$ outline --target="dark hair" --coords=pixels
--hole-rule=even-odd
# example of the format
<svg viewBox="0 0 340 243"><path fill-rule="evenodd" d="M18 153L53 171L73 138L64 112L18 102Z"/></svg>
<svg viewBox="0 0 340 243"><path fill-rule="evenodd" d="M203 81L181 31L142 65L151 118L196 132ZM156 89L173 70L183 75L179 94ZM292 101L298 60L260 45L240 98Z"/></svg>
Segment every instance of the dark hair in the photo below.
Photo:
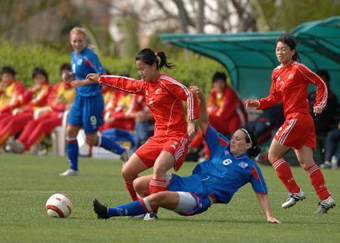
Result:
<svg viewBox="0 0 340 243"><path fill-rule="evenodd" d="M283 34L277 39L276 44L276 46L278 42L280 42L284 43L289 46L291 50L295 50L295 53L292 58L295 61L300 61L300 57L296 49L297 43L295 39L288 35L287 34Z"/></svg>
<svg viewBox="0 0 340 243"><path fill-rule="evenodd" d="M316 73L317 75L321 77L321 76L325 78L327 80L323 80L327 83L331 82L330 81L330 76L328 71L326 70L318 70Z"/></svg>
<svg viewBox="0 0 340 243"><path fill-rule="evenodd" d="M7 73L11 74L14 78L16 74L16 73L14 69L12 67L8 66L4 66L2 69L2 74Z"/></svg>
<svg viewBox="0 0 340 243"><path fill-rule="evenodd" d="M213 83L218 80L223 80L226 85L226 75L224 73L220 72L215 72L214 77L213 75L212 81Z"/></svg>
<svg viewBox="0 0 340 243"><path fill-rule="evenodd" d="M164 66L170 69L171 69L176 65L172 65L172 64L167 62L167 58L164 52L160 51L161 52L156 53L152 50L149 48L145 48L138 53L135 59L137 61L139 60L150 66L156 63L158 71L159 70L164 68ZM157 57L161 58L160 59L160 61L159 61Z"/></svg>
<svg viewBox="0 0 340 243"><path fill-rule="evenodd" d="M60 68L60 73L62 73L64 71L71 71L71 67L70 64L66 63L63 63Z"/></svg>
<svg viewBox="0 0 340 243"><path fill-rule="evenodd" d="M36 75L40 74L44 75L47 81L48 81L48 75L46 71L44 71L46 70L40 67L36 67L36 69L35 67L32 73L32 78L34 79Z"/></svg>
<svg viewBox="0 0 340 243"><path fill-rule="evenodd" d="M251 143L252 145L252 147L246 151L249 157L255 157L261 152L262 148L260 144L258 144L257 138L254 132L250 130L244 129L246 128L241 128L241 129L245 134L246 135L245 138L247 143Z"/></svg>

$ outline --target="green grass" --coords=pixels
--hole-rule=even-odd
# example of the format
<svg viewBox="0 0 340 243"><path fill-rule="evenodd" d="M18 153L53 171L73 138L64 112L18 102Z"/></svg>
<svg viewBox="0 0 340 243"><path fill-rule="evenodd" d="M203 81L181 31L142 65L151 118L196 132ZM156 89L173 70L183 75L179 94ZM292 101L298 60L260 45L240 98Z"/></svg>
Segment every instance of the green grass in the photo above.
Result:
<svg viewBox="0 0 340 243"><path fill-rule="evenodd" d="M129 198L120 175L121 163L117 161L86 159L80 159L80 176L63 178L57 175L67 168L66 158L44 156L14 155L0 154L0 242L111 242L155 242L159 243L172 242L272 242L340 242L340 213L339 206L330 211L327 215L314 215L318 200L310 183L307 174L300 168L293 168L293 172L299 184L307 193L307 199L288 210L281 209L280 205L285 201L287 193L277 178L274 170L270 167L261 167L268 186L274 215L283 222L280 226L267 223L251 187L247 185L239 191L228 205L215 205L205 213L192 217L183 217L162 208L159 212L160 220L146 222L140 219L116 218L105 220L96 219L91 203L94 197L107 204L113 206L128 202ZM47 200L53 193L63 193L69 195L73 203L73 211L70 217L65 219L57 219L48 217L44 208ZM340 204L340 171L325 171L324 173L328 187L336 201ZM195 164L187 162L180 171L180 175L188 175Z"/></svg>

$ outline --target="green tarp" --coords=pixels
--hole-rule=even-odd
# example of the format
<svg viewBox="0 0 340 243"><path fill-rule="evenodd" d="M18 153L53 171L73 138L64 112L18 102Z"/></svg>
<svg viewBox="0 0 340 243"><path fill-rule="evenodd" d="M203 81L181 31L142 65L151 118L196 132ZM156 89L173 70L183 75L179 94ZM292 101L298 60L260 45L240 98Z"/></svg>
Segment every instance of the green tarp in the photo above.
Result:
<svg viewBox="0 0 340 243"><path fill-rule="evenodd" d="M237 89L242 97L247 98L257 98L265 96L268 94L271 82L271 71L279 64L275 55L275 43L278 37L284 33L282 30L275 32L256 32L228 34L160 34L161 40L166 43L185 48L214 59L223 64L229 72L233 86ZM331 76L331 88L340 96L340 16L323 20L304 23L298 26L289 33L298 40L299 44L297 49L301 58L301 62L314 71L321 69L325 69L329 71Z"/></svg>

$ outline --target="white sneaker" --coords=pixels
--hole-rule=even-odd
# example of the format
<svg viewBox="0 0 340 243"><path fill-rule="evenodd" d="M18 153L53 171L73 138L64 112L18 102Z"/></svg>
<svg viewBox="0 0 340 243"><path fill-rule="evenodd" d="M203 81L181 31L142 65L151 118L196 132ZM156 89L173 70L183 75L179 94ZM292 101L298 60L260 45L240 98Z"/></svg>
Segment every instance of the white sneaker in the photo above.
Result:
<svg viewBox="0 0 340 243"><path fill-rule="evenodd" d="M69 169L64 172L58 175L61 176L77 176L78 175L78 171L76 171L72 169Z"/></svg>
<svg viewBox="0 0 340 243"><path fill-rule="evenodd" d="M25 150L25 145L22 143L16 140L14 141L12 141L14 142L10 144L12 152L17 153L23 153Z"/></svg>
<svg viewBox="0 0 340 243"><path fill-rule="evenodd" d="M330 169L332 167L332 163L328 161L326 161L322 164L320 164L320 168L323 169Z"/></svg>
<svg viewBox="0 0 340 243"><path fill-rule="evenodd" d="M148 213L144 216L144 220L146 221L157 220L158 218L157 213L155 213L151 212L153 213Z"/></svg>
<svg viewBox="0 0 340 243"><path fill-rule="evenodd" d="M328 198L320 202L319 201L318 208L314 213L318 214L322 214L327 213L329 209L334 208L332 207L336 206L335 200L330 196Z"/></svg>
<svg viewBox="0 0 340 243"><path fill-rule="evenodd" d="M306 198L306 194L301 188L299 193L297 193L289 194L288 198L285 203L282 204L282 208L289 208L293 206L299 201L301 201Z"/></svg>
<svg viewBox="0 0 340 243"><path fill-rule="evenodd" d="M129 148L126 148L126 149L123 153L120 158L122 160L123 164L125 164L133 154L133 150L132 152Z"/></svg>

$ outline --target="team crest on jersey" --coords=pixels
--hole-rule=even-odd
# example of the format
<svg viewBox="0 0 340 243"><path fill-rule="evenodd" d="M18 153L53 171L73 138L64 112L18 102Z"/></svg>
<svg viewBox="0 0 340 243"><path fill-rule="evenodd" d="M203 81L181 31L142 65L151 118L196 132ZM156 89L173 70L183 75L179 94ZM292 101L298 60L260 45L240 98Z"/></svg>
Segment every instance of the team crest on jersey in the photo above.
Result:
<svg viewBox="0 0 340 243"><path fill-rule="evenodd" d="M242 169L246 169L248 166L248 164L244 162L242 162L238 164Z"/></svg>
<svg viewBox="0 0 340 243"><path fill-rule="evenodd" d="M153 100L151 97L148 101L149 106L153 107L152 106L154 105Z"/></svg>
<svg viewBox="0 0 340 243"><path fill-rule="evenodd" d="M294 76L295 75L291 74L288 76L288 79L292 80Z"/></svg>
<svg viewBox="0 0 340 243"><path fill-rule="evenodd" d="M77 64L77 65L81 65L83 60L82 59L78 59Z"/></svg>
<svg viewBox="0 0 340 243"><path fill-rule="evenodd" d="M162 90L163 89L159 88L155 91L155 94L162 94Z"/></svg>
<svg viewBox="0 0 340 243"><path fill-rule="evenodd" d="M228 155L229 153L229 151L227 149L224 151L225 155Z"/></svg>
<svg viewBox="0 0 340 243"><path fill-rule="evenodd" d="M277 79L277 81L280 81L280 75Z"/></svg>

